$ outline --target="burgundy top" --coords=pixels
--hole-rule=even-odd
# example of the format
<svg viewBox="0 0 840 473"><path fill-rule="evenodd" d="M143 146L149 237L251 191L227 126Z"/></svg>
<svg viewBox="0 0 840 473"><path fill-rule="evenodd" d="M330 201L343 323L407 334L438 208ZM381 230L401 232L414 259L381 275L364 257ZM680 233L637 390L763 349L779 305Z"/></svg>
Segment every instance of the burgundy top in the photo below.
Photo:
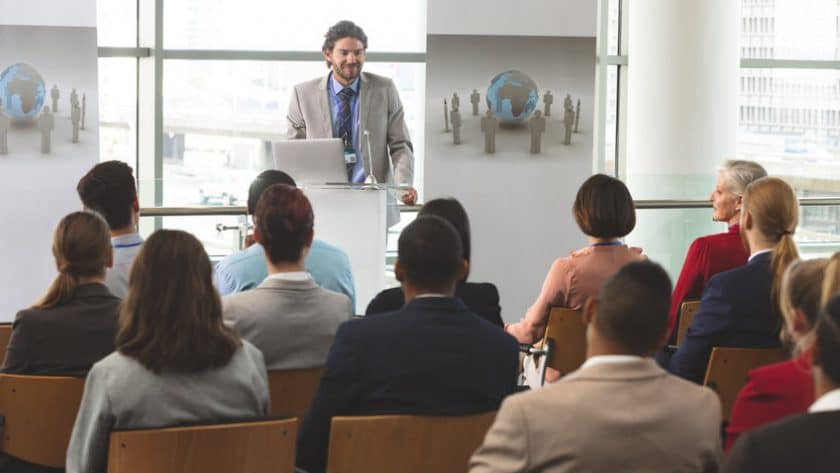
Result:
<svg viewBox="0 0 840 473"><path fill-rule="evenodd" d="M674 287L671 308L669 314L669 330L673 329L681 303L687 299L699 299L710 278L714 275L746 264L749 255L743 245L739 232L739 224L729 227L729 232L709 235L697 238L689 247L681 273Z"/></svg>
<svg viewBox="0 0 840 473"><path fill-rule="evenodd" d="M739 393L733 405L729 423L726 429L725 450L729 450L739 435L788 416L804 413L815 400L814 386L811 374L810 353L806 352L796 358L755 369L749 372L746 383Z"/></svg>

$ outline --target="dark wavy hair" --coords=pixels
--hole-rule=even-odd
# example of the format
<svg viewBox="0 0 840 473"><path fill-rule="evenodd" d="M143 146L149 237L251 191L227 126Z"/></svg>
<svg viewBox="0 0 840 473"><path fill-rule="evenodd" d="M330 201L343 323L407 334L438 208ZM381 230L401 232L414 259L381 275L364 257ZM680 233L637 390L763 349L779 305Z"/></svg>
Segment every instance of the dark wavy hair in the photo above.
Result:
<svg viewBox="0 0 840 473"><path fill-rule="evenodd" d="M324 42L322 46L322 51L332 51L337 41L343 38L350 37L357 39L362 42L364 49L367 50L368 46L368 38L363 29L351 21L347 20L342 20L330 27L324 37ZM329 61L326 61L327 66L330 67Z"/></svg>
<svg viewBox="0 0 840 473"><path fill-rule="evenodd" d="M123 228L132 224L133 204L137 196L136 184L131 167L120 161L106 161L96 165L77 183L77 193L85 208L98 212L105 218L111 230Z"/></svg>

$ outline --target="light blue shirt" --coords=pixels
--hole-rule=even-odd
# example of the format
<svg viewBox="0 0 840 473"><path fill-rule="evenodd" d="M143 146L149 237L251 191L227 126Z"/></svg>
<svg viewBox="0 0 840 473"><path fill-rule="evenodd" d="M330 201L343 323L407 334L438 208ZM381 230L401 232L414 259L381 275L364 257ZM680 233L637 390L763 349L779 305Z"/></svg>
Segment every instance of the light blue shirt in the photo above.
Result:
<svg viewBox="0 0 840 473"><path fill-rule="evenodd" d="M123 299L127 296L129 276L132 264L143 243L142 237L137 233L132 233L110 238L113 249L113 266L107 270L105 284L113 295Z"/></svg>
<svg viewBox="0 0 840 473"><path fill-rule="evenodd" d="M349 259L345 252L338 248L320 240L314 239L304 263L306 270L310 273L316 284L325 289L344 294L348 296L355 308L355 290L353 277ZM263 247L258 244L254 244L247 249L230 254L215 266L215 280L217 288L222 296L245 291L254 288L264 281L268 275Z"/></svg>
<svg viewBox="0 0 840 473"><path fill-rule="evenodd" d="M356 164L353 170L354 177L353 182L364 181L364 165L362 161L359 124L359 99L360 77L357 77L349 86L355 93L351 100L351 125L352 143L356 156ZM333 133L333 137L339 137L341 124L340 107L341 101L337 94L345 87L337 81L334 80L331 72L328 79L328 90Z"/></svg>

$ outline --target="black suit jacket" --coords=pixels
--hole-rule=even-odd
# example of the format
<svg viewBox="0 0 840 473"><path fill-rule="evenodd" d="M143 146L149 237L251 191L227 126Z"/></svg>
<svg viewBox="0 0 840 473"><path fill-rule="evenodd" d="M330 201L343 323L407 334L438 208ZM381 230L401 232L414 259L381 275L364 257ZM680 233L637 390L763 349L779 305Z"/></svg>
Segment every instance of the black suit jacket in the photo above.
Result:
<svg viewBox="0 0 840 473"><path fill-rule="evenodd" d="M464 415L497 410L504 397L514 392L518 362L518 345L513 337L469 311L459 298L416 298L400 310L379 316L346 322L339 328L314 400L302 424L298 439L297 465L310 473L325 471L331 417L335 416L403 414L430 415Z"/></svg>
<svg viewBox="0 0 840 473"><path fill-rule="evenodd" d="M840 471L840 411L826 411L800 415L783 420L744 435L736 442L723 465L723 473L789 473L794 472L827 473Z"/></svg>
<svg viewBox="0 0 840 473"><path fill-rule="evenodd" d="M79 285L72 300L60 306L49 309L25 309L17 313L2 369L4 373L39 375L85 375L94 363L114 351L120 299L112 295L103 284L94 284Z"/></svg>
<svg viewBox="0 0 840 473"><path fill-rule="evenodd" d="M462 281L457 283L454 296L461 299L471 311L488 321L500 327L505 326L501 317L501 309L499 305L499 294L497 288L491 283L475 283ZM383 290L372 299L367 307L365 314L370 315L399 310L405 304L402 289L398 287Z"/></svg>

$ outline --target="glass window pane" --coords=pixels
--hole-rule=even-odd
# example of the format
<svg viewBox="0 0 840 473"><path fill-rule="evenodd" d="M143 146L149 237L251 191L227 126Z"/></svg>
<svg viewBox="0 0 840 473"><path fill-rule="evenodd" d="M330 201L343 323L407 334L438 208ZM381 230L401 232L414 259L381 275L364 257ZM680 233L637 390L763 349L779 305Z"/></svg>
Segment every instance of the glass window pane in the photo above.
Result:
<svg viewBox="0 0 840 473"><path fill-rule="evenodd" d="M137 5L136 0L97 0L97 41L99 46L120 47L134 47L137 43Z"/></svg>
<svg viewBox="0 0 840 473"><path fill-rule="evenodd" d="M214 61L168 60L164 65L164 205L244 205L248 185L257 173L273 166L269 143L285 138L287 109L292 87L298 83L328 73L325 65L320 62ZM398 87L405 110L406 121L415 147L415 183L422 183L422 134L425 69L425 64L406 64L365 63L365 70L393 78Z"/></svg>
<svg viewBox="0 0 840 473"><path fill-rule="evenodd" d="M607 33L607 55L619 55L620 27L621 18L620 17L620 4L621 0L606 0L608 10L607 17L608 26Z"/></svg>
<svg viewBox="0 0 840 473"><path fill-rule="evenodd" d="M98 63L99 71L99 113L100 161L117 160L127 162L133 169L136 164L136 133L137 99L136 93L137 69L137 60L133 58L101 58Z"/></svg>
<svg viewBox="0 0 840 473"><path fill-rule="evenodd" d="M605 135L605 140L604 147L605 151L604 160L604 167L600 172L611 176L615 176L615 165L617 153L617 132L619 108L618 94L619 66L611 65L607 67L607 79Z"/></svg>
<svg viewBox="0 0 840 473"><path fill-rule="evenodd" d="M768 172L788 179L801 195L840 196L840 104L840 71L819 70L763 69L741 69L739 109L739 130L737 138L737 152L740 158L758 161L767 168Z"/></svg>
<svg viewBox="0 0 840 473"><path fill-rule="evenodd" d="M217 261L229 254L241 248L239 228L243 228L246 221L246 215L239 216L200 216L166 217L151 217L141 216L140 223L140 232L146 239L155 229L156 222L162 228L184 230L196 236L202 243L211 259Z"/></svg>
<svg viewBox="0 0 840 473"><path fill-rule="evenodd" d="M741 50L743 58L766 59L804 59L835 60L840 59L840 42L838 42L838 22L840 18L840 4L833 0L800 1L796 0L742 0L741 27Z"/></svg>
<svg viewBox="0 0 840 473"><path fill-rule="evenodd" d="M164 42L167 49L228 49L320 51L324 36L329 26L343 19L351 19L363 28L369 37L369 51L424 52L426 39L426 0L391 1L387 0L371 0L350 4L337 0L324 0L316 2L285 2L273 0L171 0L164 3Z"/></svg>

